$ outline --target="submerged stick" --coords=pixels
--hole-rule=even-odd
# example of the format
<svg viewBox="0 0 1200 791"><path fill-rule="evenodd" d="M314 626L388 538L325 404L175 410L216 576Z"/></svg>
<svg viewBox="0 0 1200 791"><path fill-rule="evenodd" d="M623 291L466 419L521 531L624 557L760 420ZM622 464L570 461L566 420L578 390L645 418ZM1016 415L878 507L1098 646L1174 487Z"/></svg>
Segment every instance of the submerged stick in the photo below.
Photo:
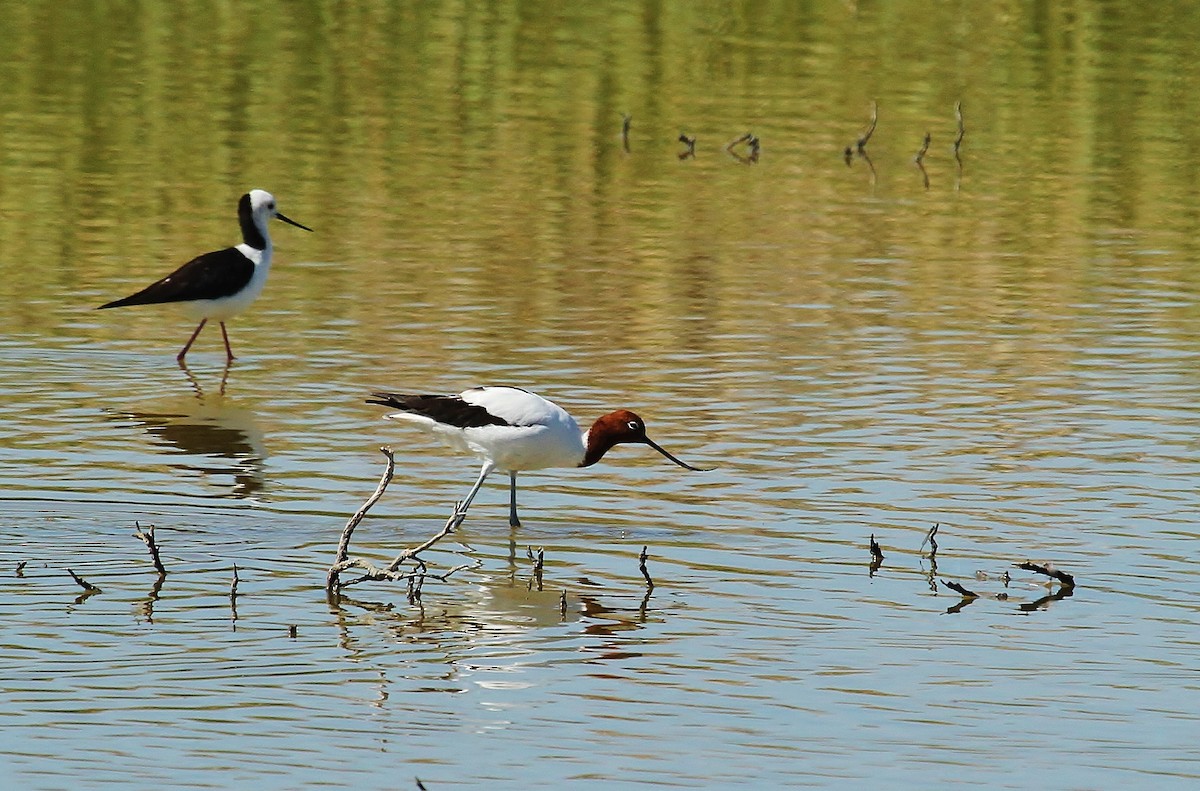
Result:
<svg viewBox="0 0 1200 791"><path fill-rule="evenodd" d="M87 581L78 575L71 569L67 567L67 570L72 579L89 594L97 593L101 592L101 589Z"/></svg>
<svg viewBox="0 0 1200 791"><path fill-rule="evenodd" d="M696 136L688 137L685 133L681 133L678 138L679 142L683 143L687 146L687 150L679 153L678 158L683 160L695 157Z"/></svg>
<svg viewBox="0 0 1200 791"><path fill-rule="evenodd" d="M135 521L136 532L132 535L141 541L145 544L149 551L155 568L160 576L165 576L167 572L160 556L160 551L155 539L155 525L150 525L148 531L142 531L139 523Z"/></svg>
<svg viewBox="0 0 1200 791"><path fill-rule="evenodd" d="M725 146L725 151L731 151L734 147L751 139L753 136L751 132L748 132L731 141Z"/></svg>
<svg viewBox="0 0 1200 791"><path fill-rule="evenodd" d="M237 605L239 577L238 572L238 566L234 564L232 570L232 578L230 587L229 596L231 611L231 620L235 622L238 620Z"/></svg>
<svg viewBox="0 0 1200 791"><path fill-rule="evenodd" d="M648 571L646 563L648 558L647 546L644 545L639 556L639 569L646 581L648 590L653 590L655 584Z"/></svg>
<svg viewBox="0 0 1200 791"><path fill-rule="evenodd" d="M953 148L956 158L958 158L960 147L966 132L963 116L961 99L955 103L955 112L958 128L958 133L953 145Z"/></svg>
<svg viewBox="0 0 1200 791"><path fill-rule="evenodd" d="M938 546L935 537L940 527L940 523L936 523L929 531L919 548L919 554L923 549L927 542L931 548L929 558L933 562L935 559Z"/></svg>
<svg viewBox="0 0 1200 791"><path fill-rule="evenodd" d="M544 548L540 547L535 557L532 547L527 547L527 556L534 563L533 568L533 578L531 578L529 588L532 589L535 581L539 592L542 590L543 582L544 554Z"/></svg>
<svg viewBox="0 0 1200 791"><path fill-rule="evenodd" d="M869 565L869 576L873 577L876 572L880 569L884 557L880 545L876 542L874 534L871 533L869 547L871 555L871 559Z"/></svg>
<svg viewBox="0 0 1200 791"><path fill-rule="evenodd" d="M382 496L394 474L394 454L388 446L380 447L380 451L387 459L387 464L383 475L375 491L351 517L343 529L336 555L335 565L346 561L349 551L349 546L352 533L368 512L378 501ZM333 582L329 582L326 587L332 587Z"/></svg>
<svg viewBox="0 0 1200 791"><path fill-rule="evenodd" d="M1073 576L1056 568L1051 564L1037 564L1027 561L1022 563L1014 564L1018 568L1042 574L1057 580L1066 588L1075 588L1075 580Z"/></svg>
<svg viewBox="0 0 1200 791"><path fill-rule="evenodd" d="M416 559L418 554L428 549L457 528L465 520L466 511L461 502L456 502L454 510L440 531L417 547L402 551L387 567L387 571L394 572L405 562Z"/></svg>
<svg viewBox="0 0 1200 791"><path fill-rule="evenodd" d="M865 153L865 147L876 129L878 117L878 105L877 101L872 101L872 109L870 123L868 128L865 132L857 141L856 147L860 154Z"/></svg>
<svg viewBox="0 0 1200 791"><path fill-rule="evenodd" d="M942 584L948 588L960 594L965 598L978 598L978 594L966 588L960 584L952 581L941 580Z"/></svg>
<svg viewBox="0 0 1200 791"><path fill-rule="evenodd" d="M744 164L751 164L757 162L760 152L760 140L752 132L748 132L731 141L725 146L725 150L736 159ZM746 143L749 150L748 154L744 156L733 149L741 143Z"/></svg>
<svg viewBox="0 0 1200 791"><path fill-rule="evenodd" d="M623 148L626 153L630 153L631 150L629 137L632 119L632 115L628 114L623 114L622 133Z"/></svg>
<svg viewBox="0 0 1200 791"><path fill-rule="evenodd" d="M465 520L466 510L462 502L456 502L452 513L439 532L418 546L404 550L397 555L388 566L381 568L367 558L349 556L349 545L353 531L384 493L394 474L394 455L389 447L383 447L379 450L387 457L386 468L375 491L350 519L344 528L340 539L335 563L328 569L326 588L328 594L346 586L368 581L396 581L409 583L409 602L419 600L421 587L426 578L444 581L453 574L473 564L461 564L442 574L429 573L425 564L418 556L457 528ZM358 568L364 572L360 577L345 583L340 582L340 573L351 568ZM417 567L412 570L404 570L400 568L405 562L414 562Z"/></svg>
<svg viewBox="0 0 1200 791"><path fill-rule="evenodd" d="M921 165L931 143L931 133L927 131L924 137L922 146L915 157L915 162L919 165Z"/></svg>

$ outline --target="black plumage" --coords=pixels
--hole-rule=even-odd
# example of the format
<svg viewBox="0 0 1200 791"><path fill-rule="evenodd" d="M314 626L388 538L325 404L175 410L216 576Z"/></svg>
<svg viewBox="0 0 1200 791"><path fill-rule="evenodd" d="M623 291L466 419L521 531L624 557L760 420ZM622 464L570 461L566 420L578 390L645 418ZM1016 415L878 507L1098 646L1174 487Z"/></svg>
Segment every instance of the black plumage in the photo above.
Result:
<svg viewBox="0 0 1200 791"><path fill-rule="evenodd" d="M225 323L231 317L248 307L262 291L269 269L272 251L267 231L268 220L275 218L305 230L311 229L288 218L278 211L274 197L266 191L255 189L241 196L238 205L238 217L243 239L242 245L212 252L194 258L164 278L129 296L101 305L100 309L163 303L191 303L193 313L202 319L176 358L181 365L192 345L208 321L213 318L220 324L228 363L234 359Z"/></svg>
<svg viewBox="0 0 1200 791"><path fill-rule="evenodd" d="M166 277L127 297L101 305L100 309L139 305L201 300L213 300L234 296L247 286L255 271L255 264L235 248L227 248L197 256Z"/></svg>
<svg viewBox="0 0 1200 791"><path fill-rule="evenodd" d="M447 395L374 393L367 403L376 404L427 417L440 423L460 428L473 428L491 425L506 426L512 425L507 421L490 413L485 407L465 401L458 395Z"/></svg>

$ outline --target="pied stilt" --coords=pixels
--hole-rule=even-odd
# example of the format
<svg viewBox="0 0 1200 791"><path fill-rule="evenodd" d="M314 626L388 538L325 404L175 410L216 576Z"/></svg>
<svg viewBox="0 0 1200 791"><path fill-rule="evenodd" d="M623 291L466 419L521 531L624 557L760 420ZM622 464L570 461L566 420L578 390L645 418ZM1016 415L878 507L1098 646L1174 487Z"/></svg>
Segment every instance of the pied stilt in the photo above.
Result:
<svg viewBox="0 0 1200 791"><path fill-rule="evenodd" d="M243 240L242 244L198 256L164 278L128 297L103 304L100 309L149 304L183 303L191 314L201 322L175 359L182 364L186 355L208 320L213 319L220 322L228 363L234 359L224 322L248 307L262 292L270 267L273 247L267 227L269 219L276 218L307 231L313 230L279 213L274 196L257 188L242 196L238 206L238 214Z"/></svg>

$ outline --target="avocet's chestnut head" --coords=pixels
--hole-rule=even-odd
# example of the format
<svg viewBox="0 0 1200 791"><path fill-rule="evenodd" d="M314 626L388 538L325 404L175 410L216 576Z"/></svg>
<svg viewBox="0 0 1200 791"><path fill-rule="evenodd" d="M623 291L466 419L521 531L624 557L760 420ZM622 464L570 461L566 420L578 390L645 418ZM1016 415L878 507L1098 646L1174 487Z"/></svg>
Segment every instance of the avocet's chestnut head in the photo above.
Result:
<svg viewBox="0 0 1200 791"><path fill-rule="evenodd" d="M678 459L649 438L646 434L645 422L637 414L621 408L597 419L587 434L587 445L584 459L580 466L586 467L596 463L615 445L629 443L646 444L677 465L693 471L706 471L701 468L694 467Z"/></svg>
<svg viewBox="0 0 1200 791"><path fill-rule="evenodd" d="M242 196L239 203L239 217L246 243L261 250L266 245L267 225L270 219L275 218L311 233L312 229L288 218L279 211L276 199L271 193L257 188Z"/></svg>

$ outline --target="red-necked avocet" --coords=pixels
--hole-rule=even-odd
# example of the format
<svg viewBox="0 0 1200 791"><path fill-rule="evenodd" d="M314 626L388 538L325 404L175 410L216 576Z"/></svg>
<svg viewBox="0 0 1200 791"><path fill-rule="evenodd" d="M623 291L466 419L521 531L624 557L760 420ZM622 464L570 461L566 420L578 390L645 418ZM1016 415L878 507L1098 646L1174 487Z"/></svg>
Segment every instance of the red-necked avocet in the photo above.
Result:
<svg viewBox="0 0 1200 791"><path fill-rule="evenodd" d="M517 387L488 386L469 389L457 395L426 395L375 393L366 402L400 410L385 417L410 421L444 438L456 449L472 453L484 461L479 476L460 508L465 512L489 474L496 470L508 473L510 478L510 526L519 526L516 501L517 473L524 471L560 467L589 467L597 462L617 444L632 443L648 445L676 464L689 470L704 471L680 460L647 437L644 421L632 411L620 409L601 416L585 433L566 410L539 395Z"/></svg>
<svg viewBox="0 0 1200 791"><path fill-rule="evenodd" d="M227 362L234 360L225 325L226 321L244 310L261 294L269 272L273 248L268 229L268 220L275 218L307 231L313 230L279 213L274 196L265 191L256 189L240 197L238 214L243 240L242 244L201 255L188 262L169 275L128 297L101 305L101 309L147 304L184 303L192 317L201 321L176 358L181 363L208 320L217 320L220 324L227 354Z"/></svg>

